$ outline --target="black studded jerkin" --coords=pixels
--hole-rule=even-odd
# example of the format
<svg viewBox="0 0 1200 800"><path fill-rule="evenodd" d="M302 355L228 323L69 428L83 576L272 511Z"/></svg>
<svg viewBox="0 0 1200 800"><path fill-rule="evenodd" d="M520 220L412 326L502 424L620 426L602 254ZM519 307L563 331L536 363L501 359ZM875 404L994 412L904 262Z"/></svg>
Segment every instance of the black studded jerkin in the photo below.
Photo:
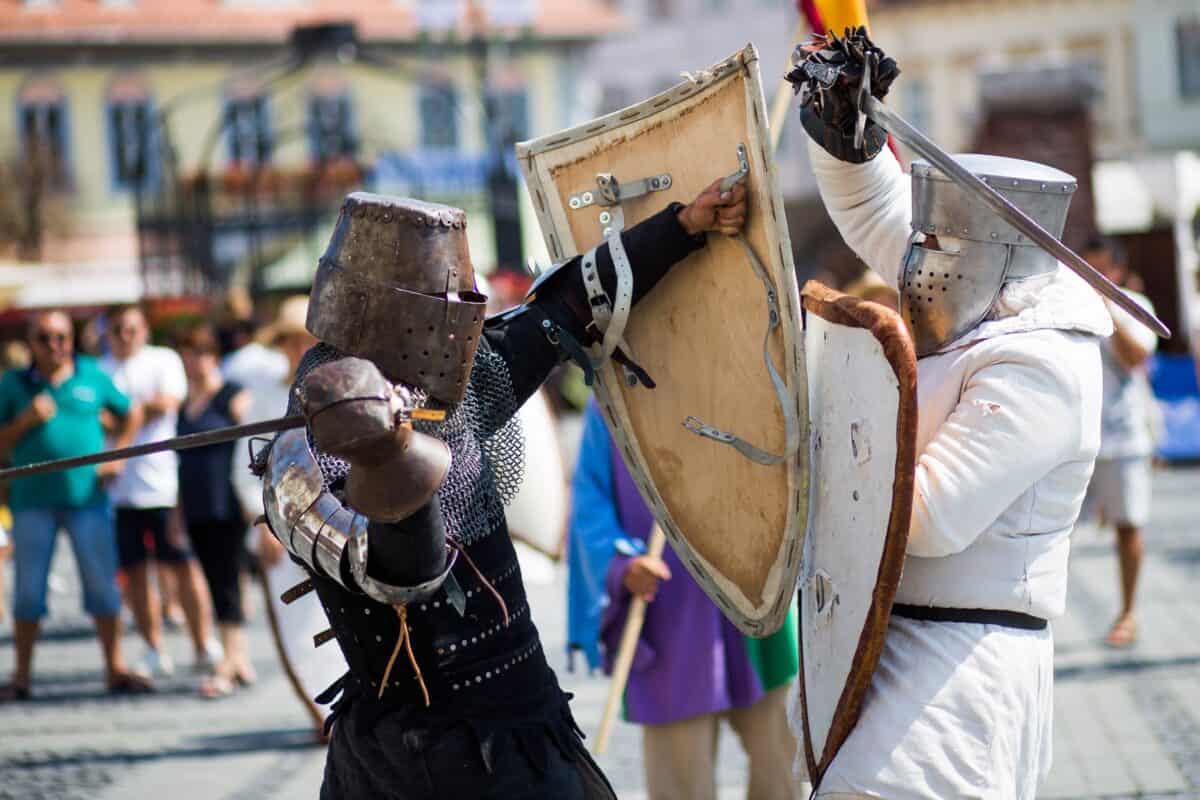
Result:
<svg viewBox="0 0 1200 800"><path fill-rule="evenodd" d="M489 320L480 342L466 397L449 411L445 423L421 423L421 431L445 440L452 452L452 468L436 499L447 538L463 547L451 574L466 605L462 614L453 606L449 582L427 599L409 604L405 613L414 656L430 698L428 707L407 652L400 651L384 686L383 678L400 634L400 621L394 609L317 575L313 582L350 672L319 699L335 702L322 798L528 798L566 800L615 796L587 754L534 625L502 508L521 477L521 436L510 424L514 414L560 360L560 351L547 338L543 324L548 319L581 342L588 336L578 310L587 306L581 278L564 267L565 278L542 290L529 311ZM635 298L639 298L675 263L703 243L686 235L676 220L677 207L670 208L622 234L635 272ZM345 475L346 464L316 453L328 487L337 492ZM342 357L335 349L319 343L298 371L297 381L314 365ZM615 281L606 245L601 247L597 259L606 289L613 292Z"/></svg>

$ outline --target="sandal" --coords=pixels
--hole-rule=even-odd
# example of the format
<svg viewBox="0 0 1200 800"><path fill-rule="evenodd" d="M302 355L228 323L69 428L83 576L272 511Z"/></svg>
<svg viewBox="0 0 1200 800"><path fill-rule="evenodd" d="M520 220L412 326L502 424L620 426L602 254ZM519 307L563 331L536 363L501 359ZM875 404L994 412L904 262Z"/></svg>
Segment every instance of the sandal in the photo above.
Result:
<svg viewBox="0 0 1200 800"><path fill-rule="evenodd" d="M108 693L115 696L129 696L150 694L155 692L155 688L152 682L144 677L131 672L116 674L109 682L107 686Z"/></svg>
<svg viewBox="0 0 1200 800"><path fill-rule="evenodd" d="M213 673L204 679L200 685L198 691L200 697L211 700L220 699L234 694L237 688L234 681L228 677L219 673Z"/></svg>
<svg viewBox="0 0 1200 800"><path fill-rule="evenodd" d="M1112 648L1127 648L1135 644L1138 638L1138 630L1136 621L1130 616L1125 616L1118 619L1111 628L1105 640L1106 645Z"/></svg>
<svg viewBox="0 0 1200 800"><path fill-rule="evenodd" d="M17 702L26 702L31 700L31 692L29 686L20 686L13 683L8 683L0 687L0 703Z"/></svg>

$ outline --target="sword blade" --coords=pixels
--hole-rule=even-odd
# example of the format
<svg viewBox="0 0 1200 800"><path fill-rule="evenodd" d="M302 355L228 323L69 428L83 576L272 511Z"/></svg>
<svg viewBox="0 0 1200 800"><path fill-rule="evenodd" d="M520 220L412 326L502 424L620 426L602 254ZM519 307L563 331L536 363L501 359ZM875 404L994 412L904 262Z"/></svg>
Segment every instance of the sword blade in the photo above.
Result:
<svg viewBox="0 0 1200 800"><path fill-rule="evenodd" d="M1009 224L1071 269L1098 292L1113 301L1141 323L1163 338L1171 338L1171 332L1163 322L1144 309L1087 262L981 179L962 166L921 132L912 126L899 114L870 95L866 95L861 99L862 111L884 129L906 144L957 183L972 193Z"/></svg>
<svg viewBox="0 0 1200 800"><path fill-rule="evenodd" d="M306 424L305 417L299 414L264 421L216 429L128 447L104 451L82 456L35 463L23 466L0 470L0 483L35 475L93 465L171 450L177 451L235 440L243 437L277 432L302 427Z"/></svg>

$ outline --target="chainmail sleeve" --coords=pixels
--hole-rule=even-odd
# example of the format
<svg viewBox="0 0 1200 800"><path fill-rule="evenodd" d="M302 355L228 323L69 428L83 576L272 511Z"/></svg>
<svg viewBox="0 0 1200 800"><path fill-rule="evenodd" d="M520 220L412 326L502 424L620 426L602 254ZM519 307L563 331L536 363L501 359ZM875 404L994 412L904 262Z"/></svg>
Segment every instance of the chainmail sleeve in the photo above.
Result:
<svg viewBox="0 0 1200 800"><path fill-rule="evenodd" d="M451 467L446 479L438 491L437 498L448 535L462 544L469 544L502 525L504 517L504 505L515 496L522 480L524 468L524 439L516 412L519 407L505 359L495 352L486 337L478 347L467 393L461 402L447 409L446 418L440 422L414 421L414 429L443 440L451 449ZM298 368L289 401L288 414L301 413L295 389L314 367L346 357L344 353L325 343L318 343L307 352ZM345 460L320 452L309 434L309 445L319 465L326 487L337 493L349 471L349 465ZM423 403L428 398L415 388L414 395ZM266 450L257 455L258 462L265 463ZM554 362L553 350L547 372Z"/></svg>

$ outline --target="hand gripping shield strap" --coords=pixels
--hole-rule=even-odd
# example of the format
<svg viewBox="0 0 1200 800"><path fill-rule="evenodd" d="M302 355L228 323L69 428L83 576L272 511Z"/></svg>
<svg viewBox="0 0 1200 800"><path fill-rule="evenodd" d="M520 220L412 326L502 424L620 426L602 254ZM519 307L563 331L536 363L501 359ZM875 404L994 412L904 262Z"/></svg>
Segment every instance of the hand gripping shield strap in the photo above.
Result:
<svg viewBox="0 0 1200 800"><path fill-rule="evenodd" d="M406 587L393 586L371 578L367 573L369 520L345 506L325 487L317 461L308 445L306 433L302 428L281 433L271 447L264 476L264 505L266 517L272 532L287 550L315 572L331 579L350 591L365 593L375 601L391 605L405 603L427 596L438 589L446 579L455 562L456 553L452 551L441 575L418 586Z"/></svg>

